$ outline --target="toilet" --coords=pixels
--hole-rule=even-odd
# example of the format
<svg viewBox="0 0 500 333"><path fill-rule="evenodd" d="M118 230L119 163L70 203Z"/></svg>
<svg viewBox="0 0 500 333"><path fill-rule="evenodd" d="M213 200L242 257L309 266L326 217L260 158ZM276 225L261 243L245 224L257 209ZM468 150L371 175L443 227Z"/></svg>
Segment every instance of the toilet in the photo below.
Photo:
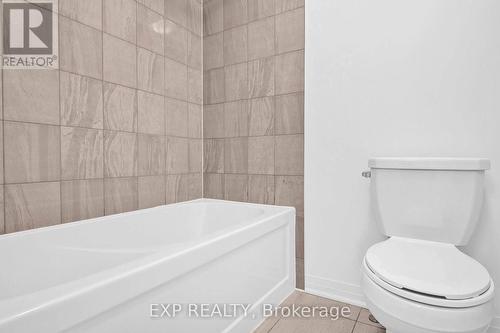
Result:
<svg viewBox="0 0 500 333"><path fill-rule="evenodd" d="M375 158L369 160L370 172L363 174L370 178L372 211L381 231L390 238L369 248L362 263L362 288L368 308L374 316L386 329L388 333L475 333L486 332L494 314L493 302L494 284L488 272L479 262L460 251L457 247L467 244L478 222L482 210L485 171L491 167L488 159L422 158Z"/></svg>

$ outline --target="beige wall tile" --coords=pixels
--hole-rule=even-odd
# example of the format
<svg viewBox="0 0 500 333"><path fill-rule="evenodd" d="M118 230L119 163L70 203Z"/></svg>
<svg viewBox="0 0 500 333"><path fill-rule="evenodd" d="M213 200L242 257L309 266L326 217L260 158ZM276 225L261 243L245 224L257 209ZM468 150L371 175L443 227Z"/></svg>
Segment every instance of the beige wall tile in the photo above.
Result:
<svg viewBox="0 0 500 333"><path fill-rule="evenodd" d="M165 172L165 148L166 140L164 136L157 135L139 134L138 137L138 176L163 175Z"/></svg>
<svg viewBox="0 0 500 333"><path fill-rule="evenodd" d="M274 174L274 136L263 136L259 137L248 137L248 173L253 174L265 174L270 175Z"/></svg>
<svg viewBox="0 0 500 333"><path fill-rule="evenodd" d="M193 138L202 138L203 115L202 106L197 104L191 104L191 102L188 106L188 137Z"/></svg>
<svg viewBox="0 0 500 333"><path fill-rule="evenodd" d="M276 155L276 174L281 175L303 175L304 169L304 137L301 133L296 135L290 135L276 136L276 145L275 149Z"/></svg>
<svg viewBox="0 0 500 333"><path fill-rule="evenodd" d="M223 0L210 0L203 3L203 18L204 36L211 35L223 31Z"/></svg>
<svg viewBox="0 0 500 333"><path fill-rule="evenodd" d="M304 218L302 217L297 217L296 219L295 232L295 242L296 254L296 258L299 258L304 259Z"/></svg>
<svg viewBox="0 0 500 333"><path fill-rule="evenodd" d="M188 68L188 101L192 103L201 104L203 103L203 89L202 85L203 83L202 72L198 70L194 69Z"/></svg>
<svg viewBox="0 0 500 333"><path fill-rule="evenodd" d="M305 40L304 13L304 6L295 10L285 12L276 16L276 47L277 53L281 53L303 49L304 49Z"/></svg>
<svg viewBox="0 0 500 333"><path fill-rule="evenodd" d="M248 201L254 203L266 204L273 205L275 200L275 181L274 176L262 175L249 175L248 194Z"/></svg>
<svg viewBox="0 0 500 333"><path fill-rule="evenodd" d="M133 133L110 131L104 131L104 173L105 177L128 177L137 175L137 149L138 151L137 135Z"/></svg>
<svg viewBox="0 0 500 333"><path fill-rule="evenodd" d="M162 15L164 14L164 6L165 0L138 0L138 3L142 4L151 9Z"/></svg>
<svg viewBox="0 0 500 333"><path fill-rule="evenodd" d="M272 135L274 132L274 126L275 108L274 97L266 97L262 98L250 99L249 124L249 133L251 136Z"/></svg>
<svg viewBox="0 0 500 333"><path fill-rule="evenodd" d="M304 51L294 51L296 52L286 53L276 57L276 94L284 94L304 91Z"/></svg>
<svg viewBox="0 0 500 333"><path fill-rule="evenodd" d="M2 185L0 185L0 235L4 234L5 232L5 221L4 217L5 215L4 194L4 186Z"/></svg>
<svg viewBox="0 0 500 333"><path fill-rule="evenodd" d="M104 33L103 42L103 72L104 80L111 82L116 83L135 88L137 85L137 53L136 46Z"/></svg>
<svg viewBox="0 0 500 333"><path fill-rule="evenodd" d="M229 137L248 136L248 121L249 116L248 101L246 100L239 100L241 101L229 102L224 104L224 129L225 137Z"/></svg>
<svg viewBox="0 0 500 333"><path fill-rule="evenodd" d="M165 58L165 95L169 97L183 100L187 100L187 66L172 60L168 58Z"/></svg>
<svg viewBox="0 0 500 333"><path fill-rule="evenodd" d="M59 21L60 65L61 69L67 71L96 78L101 79L103 70L102 61L102 52L103 48L102 35L100 31L60 16Z"/></svg>
<svg viewBox="0 0 500 333"><path fill-rule="evenodd" d="M204 134L203 132L205 138L222 138L225 136L224 129L224 104L215 104L213 105L205 105L203 112L203 120Z"/></svg>
<svg viewBox="0 0 500 333"><path fill-rule="evenodd" d="M204 183L204 197L208 198L217 199L224 199L224 191L225 193L224 184L224 174L213 174L207 173L209 174L205 174L203 179Z"/></svg>
<svg viewBox="0 0 500 333"><path fill-rule="evenodd" d="M102 30L102 0L88 0L84 1L78 0L59 0L59 13L67 17L80 22L91 26L97 29Z"/></svg>
<svg viewBox="0 0 500 333"><path fill-rule="evenodd" d="M203 56L204 70L209 70L215 68L222 67L224 64L224 59L223 55L224 51L223 38L223 33L218 33L204 38L203 43Z"/></svg>
<svg viewBox="0 0 500 333"><path fill-rule="evenodd" d="M60 74L60 101L61 125L98 128L103 129L103 86L102 81L82 76L61 71Z"/></svg>
<svg viewBox="0 0 500 333"><path fill-rule="evenodd" d="M187 177L187 194L188 200L191 200L198 199L203 197L203 181L202 174L200 173L196 173L194 174L189 174Z"/></svg>
<svg viewBox="0 0 500 333"><path fill-rule="evenodd" d="M299 7L303 7L305 3L305 0L275 0L276 4L276 13L281 13L287 11L292 10Z"/></svg>
<svg viewBox="0 0 500 333"><path fill-rule="evenodd" d="M51 124L59 124L59 72L55 70L4 70L3 86L4 114L4 119L9 120Z"/></svg>
<svg viewBox="0 0 500 333"><path fill-rule="evenodd" d="M136 210L138 209L138 181L137 177L131 177L127 178L106 178L104 182L105 204L105 215L109 215Z"/></svg>
<svg viewBox="0 0 500 333"><path fill-rule="evenodd" d="M179 202L186 201L188 197L188 179L187 175L166 175L166 204Z"/></svg>
<svg viewBox="0 0 500 333"><path fill-rule="evenodd" d="M190 32L188 35L188 66L198 70L202 70L202 42L201 37Z"/></svg>
<svg viewBox="0 0 500 333"><path fill-rule="evenodd" d="M230 101L239 100L248 98L248 91L247 68L247 63L240 63L242 64L232 65L225 67L225 100Z"/></svg>
<svg viewBox="0 0 500 333"><path fill-rule="evenodd" d="M274 15L275 11L275 0L248 0L248 20L251 21L257 20L266 17Z"/></svg>
<svg viewBox="0 0 500 333"><path fill-rule="evenodd" d="M247 23L247 0L223 0L223 8L224 26L224 30L240 25Z"/></svg>
<svg viewBox="0 0 500 333"><path fill-rule="evenodd" d="M144 90L158 94L164 94L164 57L142 48L138 48L137 59L137 83L139 89Z"/></svg>
<svg viewBox="0 0 500 333"><path fill-rule="evenodd" d="M276 176L275 203L276 205L287 206L291 206L296 208L296 215L300 217L304 216L304 176Z"/></svg>
<svg viewBox="0 0 500 333"><path fill-rule="evenodd" d="M65 181L61 182L61 188L62 222L65 223L103 216L104 214L104 179L94 179L92 180L81 180Z"/></svg>
<svg viewBox="0 0 500 333"><path fill-rule="evenodd" d="M295 93L293 94L276 96L276 129L275 127L276 134L295 134L304 133L304 97L303 93Z"/></svg>
<svg viewBox="0 0 500 333"><path fill-rule="evenodd" d="M104 83L104 129L126 131L133 132L137 131L137 91L133 89L109 83Z"/></svg>
<svg viewBox="0 0 500 333"><path fill-rule="evenodd" d="M60 128L56 126L34 124L7 122L7 120L4 124L5 183L17 183L47 181L55 181L60 179Z"/></svg>
<svg viewBox="0 0 500 333"><path fill-rule="evenodd" d="M184 138L171 137L167 137L166 158L166 170L167 174L179 174L188 173L189 168L188 163L189 156L188 155L188 139Z"/></svg>
<svg viewBox="0 0 500 333"><path fill-rule="evenodd" d="M165 176L147 176L143 177L138 177L138 195L139 209L154 207L164 205L166 196L166 183Z"/></svg>
<svg viewBox="0 0 500 333"><path fill-rule="evenodd" d="M270 17L253 22L248 25L248 59L251 60L275 55L275 21L274 17Z"/></svg>
<svg viewBox="0 0 500 333"><path fill-rule="evenodd" d="M174 136L187 137L188 133L188 103L174 99L166 98L165 100L166 122L166 134L170 136Z"/></svg>
<svg viewBox="0 0 500 333"><path fill-rule="evenodd" d="M203 12L202 5L199 0L187 0L187 27L191 32L195 33L199 36L203 35L202 34L202 20Z"/></svg>
<svg viewBox="0 0 500 333"><path fill-rule="evenodd" d="M205 71L204 76L204 87L203 85L204 93L204 104L212 104L224 102L224 96L225 92L224 83L224 68L212 69L214 70Z"/></svg>
<svg viewBox="0 0 500 333"><path fill-rule="evenodd" d="M223 34L224 56L224 64L227 65L244 62L247 61L247 26L245 25L243 26L237 27L229 30L225 30ZM241 0L232 0L236 2Z"/></svg>
<svg viewBox="0 0 500 333"><path fill-rule="evenodd" d="M159 135L165 135L165 116L164 97L159 95L147 93L142 91L138 91L138 132Z"/></svg>
<svg viewBox="0 0 500 333"><path fill-rule="evenodd" d="M224 172L229 173L243 174L248 172L248 138L241 137L243 138L233 138L225 139L224 152Z"/></svg>
<svg viewBox="0 0 500 333"><path fill-rule="evenodd" d="M187 21L187 0L165 0L165 16L172 21L186 27Z"/></svg>
<svg viewBox="0 0 500 333"><path fill-rule="evenodd" d="M144 6L140 5L137 8L137 45L159 54L163 55L164 51L164 35L162 32L164 28L164 21L162 16Z"/></svg>
<svg viewBox="0 0 500 333"><path fill-rule="evenodd" d="M198 139L189 139L189 172L192 173L198 173L202 172L203 154L203 149L202 140Z"/></svg>
<svg viewBox="0 0 500 333"><path fill-rule="evenodd" d="M136 43L136 29L137 7L137 3L133 0L103 0L103 30L107 33L128 41L132 43Z"/></svg>
<svg viewBox="0 0 500 333"><path fill-rule="evenodd" d="M249 62L248 65L249 97L256 97L269 96L274 95L275 89L274 85L275 75L275 62L273 57L269 57Z"/></svg>
<svg viewBox="0 0 500 333"><path fill-rule="evenodd" d="M61 127L61 179L65 180L78 179L103 178L103 130L71 127Z"/></svg>
<svg viewBox="0 0 500 333"><path fill-rule="evenodd" d="M5 186L5 232L9 233L36 228L54 225L61 223L61 215L60 186L59 182L46 182L44 183L18 184Z"/></svg>
<svg viewBox="0 0 500 333"><path fill-rule="evenodd" d="M188 40L187 37L188 31L182 26L169 20L165 20L165 31L168 33L165 33L165 56L171 59L184 64L187 64L187 44Z"/></svg>
<svg viewBox="0 0 500 333"><path fill-rule="evenodd" d="M204 161L203 166L206 173L224 173L224 139L203 139L204 149Z"/></svg>
<svg viewBox="0 0 500 333"><path fill-rule="evenodd" d="M245 202L248 201L248 175L238 175L226 174L224 184L225 185L224 198L225 200Z"/></svg>

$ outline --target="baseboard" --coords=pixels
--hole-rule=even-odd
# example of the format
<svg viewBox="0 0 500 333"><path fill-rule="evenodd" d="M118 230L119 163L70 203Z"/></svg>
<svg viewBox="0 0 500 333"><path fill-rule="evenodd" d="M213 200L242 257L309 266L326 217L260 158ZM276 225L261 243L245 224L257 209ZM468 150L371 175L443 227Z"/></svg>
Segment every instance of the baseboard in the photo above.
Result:
<svg viewBox="0 0 500 333"><path fill-rule="evenodd" d="M344 282L332 280L316 276L306 275L305 278L305 291L308 293L324 297L357 306L365 307L366 305L364 297L360 286L346 283Z"/></svg>
<svg viewBox="0 0 500 333"><path fill-rule="evenodd" d="M491 324L489 329L488 329L487 333L500 333L500 316L496 316L493 320Z"/></svg>

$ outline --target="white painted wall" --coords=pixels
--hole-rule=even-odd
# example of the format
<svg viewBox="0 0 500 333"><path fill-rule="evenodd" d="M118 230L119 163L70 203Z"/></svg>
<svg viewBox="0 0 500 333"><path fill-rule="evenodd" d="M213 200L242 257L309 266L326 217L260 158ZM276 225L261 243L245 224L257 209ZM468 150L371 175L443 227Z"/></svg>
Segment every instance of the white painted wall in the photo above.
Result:
<svg viewBox="0 0 500 333"><path fill-rule="evenodd" d="M369 180L361 178L361 171L367 169L367 159L372 156L478 156L491 158L493 169L487 173L486 201L480 225L466 251L487 267L497 286L496 300L497 317L494 323L500 329L500 187L500 0L311 0L306 3L306 171L305 175L306 247L306 290L363 305L363 299L360 288L360 266L364 253L370 245L383 239L372 218L369 206Z"/></svg>

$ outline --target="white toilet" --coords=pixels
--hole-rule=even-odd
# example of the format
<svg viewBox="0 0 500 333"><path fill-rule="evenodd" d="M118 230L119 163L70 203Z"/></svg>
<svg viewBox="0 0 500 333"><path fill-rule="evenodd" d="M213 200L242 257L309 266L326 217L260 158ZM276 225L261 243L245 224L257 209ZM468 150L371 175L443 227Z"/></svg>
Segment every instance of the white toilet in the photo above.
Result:
<svg viewBox="0 0 500 333"><path fill-rule="evenodd" d="M416 158L376 158L369 161L371 172L371 196L374 216L383 232L390 239L374 245L366 252L362 267L363 274L362 285L368 308L380 323L386 327L388 333L477 333L486 331L493 317L494 284L485 268L475 260L462 252L456 247L467 244L479 220L483 199L484 172L491 166L489 160L482 159Z"/></svg>

